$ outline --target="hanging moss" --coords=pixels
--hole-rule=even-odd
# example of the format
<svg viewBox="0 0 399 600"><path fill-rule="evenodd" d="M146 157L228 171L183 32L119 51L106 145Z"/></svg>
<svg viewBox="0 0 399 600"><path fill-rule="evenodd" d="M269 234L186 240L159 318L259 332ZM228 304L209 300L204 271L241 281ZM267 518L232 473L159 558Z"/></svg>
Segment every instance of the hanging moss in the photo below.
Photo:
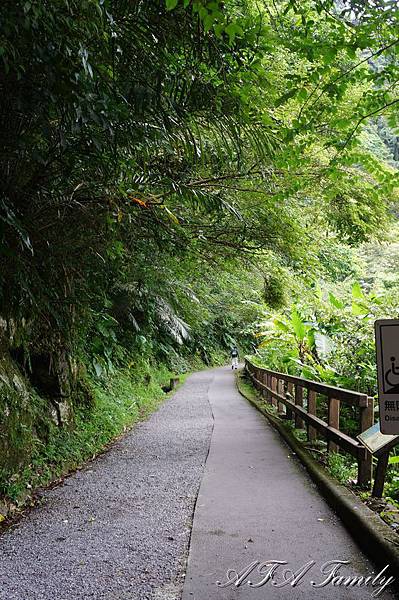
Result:
<svg viewBox="0 0 399 600"><path fill-rule="evenodd" d="M286 296L284 274L277 270L265 276L264 283L264 290L263 294L264 300L269 307L274 308L280 308L285 305L287 300Z"/></svg>

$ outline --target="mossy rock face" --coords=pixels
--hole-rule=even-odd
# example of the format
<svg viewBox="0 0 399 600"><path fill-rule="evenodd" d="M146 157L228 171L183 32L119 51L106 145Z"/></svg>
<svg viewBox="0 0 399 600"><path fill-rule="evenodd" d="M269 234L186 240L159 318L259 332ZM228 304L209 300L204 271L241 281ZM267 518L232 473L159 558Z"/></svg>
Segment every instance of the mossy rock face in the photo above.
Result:
<svg viewBox="0 0 399 600"><path fill-rule="evenodd" d="M24 468L28 467L40 449L49 442L60 429L75 429L75 408L83 408L90 412L94 405L94 398L84 367L72 359L63 351L51 354L42 351L29 355L29 363L25 360L22 352L12 351L12 355L3 345L0 349L0 499L9 484Z"/></svg>
<svg viewBox="0 0 399 600"><path fill-rule="evenodd" d="M33 355L29 371L15 361L3 347L0 359L0 497L6 484L12 477L29 464L37 449L50 440L52 430L62 427L73 427L74 421L73 399L77 396L79 403L88 397L90 391L77 381L77 372L73 373L66 355L62 354L54 360L50 371L46 355Z"/></svg>
<svg viewBox="0 0 399 600"><path fill-rule="evenodd" d="M4 354L0 359L0 469L12 472L24 466L29 459L40 434L46 431L45 422L52 420L52 415L46 402L35 392L12 359Z"/></svg>
<svg viewBox="0 0 399 600"><path fill-rule="evenodd" d="M95 404L95 399L93 390L89 382L86 368L81 362L78 366L77 363L73 363L73 381L74 383L72 393L72 398L73 406L86 410L91 410Z"/></svg>

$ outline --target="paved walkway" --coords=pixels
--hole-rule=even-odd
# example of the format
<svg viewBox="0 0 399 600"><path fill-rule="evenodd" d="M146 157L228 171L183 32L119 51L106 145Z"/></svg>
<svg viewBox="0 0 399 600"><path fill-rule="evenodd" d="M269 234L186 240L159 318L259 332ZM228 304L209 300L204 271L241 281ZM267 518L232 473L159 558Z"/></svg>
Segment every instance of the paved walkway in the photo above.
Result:
<svg viewBox="0 0 399 600"><path fill-rule="evenodd" d="M349 565L341 566L339 574L348 576L367 575L376 571L359 549L336 516L325 503L302 467L285 444L261 414L242 398L235 388L231 371L221 368L216 373L208 393L214 417L214 427L209 454L196 506L183 600L252 600L269 599L291 600L368 599L380 586L352 587L327 585L320 588L313 587L311 581L320 584L328 578L319 571L326 561L350 561ZM254 568L240 586L217 587L216 582L236 581L233 571L226 575L230 568L241 573L247 566L275 560L288 562L286 566L271 567L263 566L263 576ZM284 569L303 570L303 576L295 587L291 587L289 574L283 575ZM387 587L379 597L387 599L397 597ZM266 574L276 567L274 578L279 587L272 585ZM247 585L248 579L255 583L266 582L256 589Z"/></svg>
<svg viewBox="0 0 399 600"><path fill-rule="evenodd" d="M327 506L296 459L263 417L237 393L231 369L221 368L195 374L146 422L138 425L109 451L66 480L63 485L45 493L43 506L34 510L0 538L0 600L200 600L291 600L368 599L376 588L312 587L310 581L321 582L320 566L328 560L347 560L351 563L343 568L344 574L365 575L373 570L332 511ZM269 581L259 588L250 588L245 581L260 581L262 576L255 572L256 561L287 560L287 567L296 570L309 566L298 586L273 587ZM218 587L216 581L226 582L228 569L242 570L251 563L255 567L240 586ZM275 575L276 582L285 584L280 566ZM395 598L388 589L379 596L387 600ZM267 578L268 567L263 566L263 578ZM194 519L190 542L190 528L194 512Z"/></svg>
<svg viewBox="0 0 399 600"><path fill-rule="evenodd" d="M27 514L16 527L0 537L0 600L173 600L180 599L194 507L209 447L213 423L208 397L208 390L215 374L210 371L195 374L145 422L138 425L106 453L66 480L63 485L43 494L44 505Z"/></svg>

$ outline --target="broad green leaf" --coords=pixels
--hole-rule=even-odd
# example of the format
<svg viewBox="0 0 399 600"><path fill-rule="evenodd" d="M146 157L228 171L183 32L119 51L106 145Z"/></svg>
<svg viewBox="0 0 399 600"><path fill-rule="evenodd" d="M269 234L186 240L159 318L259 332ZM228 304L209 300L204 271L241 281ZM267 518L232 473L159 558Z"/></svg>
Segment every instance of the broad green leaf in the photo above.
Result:
<svg viewBox="0 0 399 600"><path fill-rule="evenodd" d="M352 302L352 311L353 315L357 316L366 315L370 312L369 311L367 307L361 304L356 302Z"/></svg>
<svg viewBox="0 0 399 600"><path fill-rule="evenodd" d="M259 349L261 349L267 346L276 340L272 339L274 338L269 338L261 342L258 346Z"/></svg>
<svg viewBox="0 0 399 600"><path fill-rule="evenodd" d="M234 22L232 22L225 27L225 31L229 37L230 44L231 43L233 43L235 38L237 35L241 35L243 32L241 26Z"/></svg>
<svg viewBox="0 0 399 600"><path fill-rule="evenodd" d="M307 328L304 322L297 309L295 307L292 312L291 321L291 322L294 332L295 335L299 341L303 341L305 337L307 329Z"/></svg>
<svg viewBox="0 0 399 600"><path fill-rule="evenodd" d="M177 5L179 0L166 0L166 9L169 10L173 10Z"/></svg>
<svg viewBox="0 0 399 600"><path fill-rule="evenodd" d="M315 370L311 367L308 365L304 366L303 366L301 374L301 376L305 378L305 379L312 380L316 378L317 378L317 374Z"/></svg>
<svg viewBox="0 0 399 600"><path fill-rule="evenodd" d="M352 287L352 297L356 299L363 299L364 297L364 295L361 289L359 282L355 282Z"/></svg>
<svg viewBox="0 0 399 600"><path fill-rule="evenodd" d="M203 22L204 26L204 31L207 32L211 29L214 22L214 20L213 13L207 13L209 14L205 17Z"/></svg>
<svg viewBox="0 0 399 600"><path fill-rule="evenodd" d="M316 344L315 334L316 334L315 330L312 328L308 330L306 335L307 339L308 346L311 348L314 348Z"/></svg>
<svg viewBox="0 0 399 600"><path fill-rule="evenodd" d="M214 31L217 38L221 38L224 30L224 25L223 23L219 23L214 26Z"/></svg>
<svg viewBox="0 0 399 600"><path fill-rule="evenodd" d="M288 325L282 321L276 318L276 319L273 320L273 322L276 328L282 331L289 333L290 329Z"/></svg>
<svg viewBox="0 0 399 600"><path fill-rule="evenodd" d="M336 308L340 309L344 308L344 303L340 300L331 292L330 291L328 295L330 304Z"/></svg>
<svg viewBox="0 0 399 600"><path fill-rule="evenodd" d="M306 89L304 87L297 92L297 98L302 101L306 99L308 95L308 93Z"/></svg>

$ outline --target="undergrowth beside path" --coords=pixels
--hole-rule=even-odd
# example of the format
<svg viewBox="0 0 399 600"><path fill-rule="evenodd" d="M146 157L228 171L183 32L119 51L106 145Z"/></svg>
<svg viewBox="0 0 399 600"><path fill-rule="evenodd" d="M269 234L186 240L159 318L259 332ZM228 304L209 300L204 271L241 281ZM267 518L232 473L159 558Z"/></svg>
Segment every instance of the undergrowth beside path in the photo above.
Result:
<svg viewBox="0 0 399 600"><path fill-rule="evenodd" d="M37 439L28 465L8 477L6 472L1 473L0 522L17 515L26 508L34 505L36 501L36 493L38 489L60 481L66 476L100 453L138 422L145 419L158 408L169 394L163 390L173 375L163 364L151 368L150 372L139 381L133 376L129 368L117 370L101 384L97 383L92 386L94 403L90 409L79 408L75 413L73 426L58 428L55 423L50 430L47 443ZM178 377L182 383L187 376L187 373Z"/></svg>

